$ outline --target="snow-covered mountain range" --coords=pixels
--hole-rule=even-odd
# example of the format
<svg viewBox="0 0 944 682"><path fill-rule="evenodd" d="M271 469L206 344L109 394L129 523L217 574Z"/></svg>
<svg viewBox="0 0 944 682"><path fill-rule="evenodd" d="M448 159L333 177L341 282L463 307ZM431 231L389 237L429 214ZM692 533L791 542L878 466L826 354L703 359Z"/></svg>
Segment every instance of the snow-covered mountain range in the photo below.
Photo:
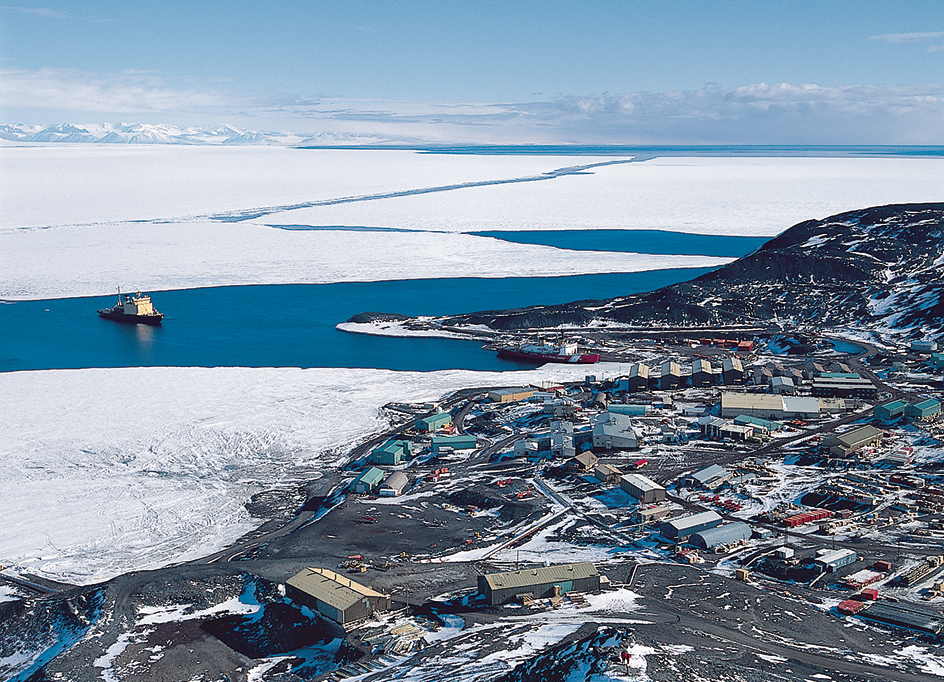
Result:
<svg viewBox="0 0 944 682"><path fill-rule="evenodd" d="M356 136L325 133L306 135L284 132L262 132L228 126L214 128L194 126L183 128L171 125L132 123L76 124L63 123L54 125L24 125L0 124L0 140L17 143L94 143L117 144L170 144L193 145L275 145L286 146L348 143L369 144L383 141L373 136Z"/></svg>

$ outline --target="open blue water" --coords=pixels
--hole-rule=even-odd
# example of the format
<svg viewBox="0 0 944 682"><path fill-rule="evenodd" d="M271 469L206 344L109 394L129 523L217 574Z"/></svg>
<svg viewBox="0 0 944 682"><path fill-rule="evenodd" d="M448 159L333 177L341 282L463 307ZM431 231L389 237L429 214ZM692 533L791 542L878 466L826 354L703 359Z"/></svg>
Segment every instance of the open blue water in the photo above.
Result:
<svg viewBox="0 0 944 682"><path fill-rule="evenodd" d="M441 339L379 337L339 332L334 326L360 312L371 311L437 315L604 298L646 291L702 275L708 269L678 269L639 273L591 275L567 277L487 279L466 278L307 285L246 286L151 292L155 307L165 315L163 326L125 325L97 317L96 310L114 305L115 296L8 303L0 306L0 371L95 367L156 366L228 366L359 367L425 371L441 369L506 370L534 365L498 359L494 353L482 350L478 342Z"/></svg>
<svg viewBox="0 0 944 682"><path fill-rule="evenodd" d="M632 252L644 254L679 255L698 255L720 257L741 257L750 253L769 241L770 237L751 237L691 234L660 230L624 230L603 229L599 230L552 230L490 231L470 233L479 236L491 237L514 243L535 244L573 250Z"/></svg>

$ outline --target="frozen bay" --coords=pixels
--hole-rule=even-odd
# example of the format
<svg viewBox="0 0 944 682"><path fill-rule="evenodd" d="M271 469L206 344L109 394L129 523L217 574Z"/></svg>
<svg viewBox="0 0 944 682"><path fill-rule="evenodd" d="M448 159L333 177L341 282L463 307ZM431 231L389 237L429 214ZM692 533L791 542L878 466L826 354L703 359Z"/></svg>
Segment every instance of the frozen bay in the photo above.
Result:
<svg viewBox="0 0 944 682"><path fill-rule="evenodd" d="M87 145L0 148L0 173L4 179L0 220L0 299L36 299L109 294L117 284L147 290L254 284L311 283L445 277L555 276L720 265L725 260L691 256L575 251L495 240L467 233L484 231L589 229L660 230L698 234L773 236L797 222L881 203L936 200L944 183L944 160L937 158L878 157L794 158L663 157L642 161L595 156L425 154L406 151L134 146L119 148ZM586 170L558 174L580 166Z"/></svg>

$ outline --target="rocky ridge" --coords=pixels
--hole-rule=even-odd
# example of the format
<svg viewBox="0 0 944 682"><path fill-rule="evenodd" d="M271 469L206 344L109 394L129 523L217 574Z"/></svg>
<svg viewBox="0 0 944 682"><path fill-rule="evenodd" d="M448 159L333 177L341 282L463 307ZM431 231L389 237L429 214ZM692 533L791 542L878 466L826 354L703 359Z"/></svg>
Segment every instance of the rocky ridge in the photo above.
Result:
<svg viewBox="0 0 944 682"><path fill-rule="evenodd" d="M580 301L567 304L481 312L438 318L442 326L484 325L500 331L567 325L582 326L597 322L649 325L696 325L755 324L784 319L816 328L843 327L881 328L901 332L913 338L944 333L944 219L944 203L879 206L797 224L749 255L695 279L649 292L599 301Z"/></svg>

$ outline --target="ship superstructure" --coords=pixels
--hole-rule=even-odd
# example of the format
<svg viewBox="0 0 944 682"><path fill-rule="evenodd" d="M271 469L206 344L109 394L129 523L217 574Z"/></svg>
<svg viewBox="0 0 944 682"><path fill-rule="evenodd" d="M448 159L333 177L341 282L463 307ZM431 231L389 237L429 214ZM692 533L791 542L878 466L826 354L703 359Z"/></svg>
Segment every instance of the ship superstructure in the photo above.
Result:
<svg viewBox="0 0 944 682"><path fill-rule="evenodd" d="M141 323L154 326L161 325L163 315L154 308L150 297L146 294L136 293L132 295L122 295L119 287L118 294L118 301L114 307L98 310L98 314L104 318L127 323Z"/></svg>

